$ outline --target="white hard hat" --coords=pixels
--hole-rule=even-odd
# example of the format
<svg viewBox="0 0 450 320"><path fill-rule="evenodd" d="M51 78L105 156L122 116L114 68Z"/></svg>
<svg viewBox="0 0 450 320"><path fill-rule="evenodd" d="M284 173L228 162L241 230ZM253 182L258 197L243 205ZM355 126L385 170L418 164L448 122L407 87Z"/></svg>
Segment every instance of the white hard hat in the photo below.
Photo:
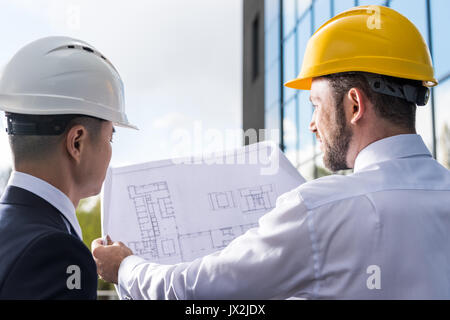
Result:
<svg viewBox="0 0 450 320"><path fill-rule="evenodd" d="M67 37L47 37L35 41L27 45L17 52L6 66L0 80L0 109L10 113L32 115L55 115L76 114L90 116L110 121L119 126L137 129L134 125L130 124L125 113L123 84L119 74L111 62L92 46L83 41Z"/></svg>

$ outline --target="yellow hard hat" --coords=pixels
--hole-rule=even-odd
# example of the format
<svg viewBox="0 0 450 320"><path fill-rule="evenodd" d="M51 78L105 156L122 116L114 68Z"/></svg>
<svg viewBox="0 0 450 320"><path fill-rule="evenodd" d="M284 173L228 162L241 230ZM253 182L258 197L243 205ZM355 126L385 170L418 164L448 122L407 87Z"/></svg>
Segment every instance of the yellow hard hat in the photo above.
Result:
<svg viewBox="0 0 450 320"><path fill-rule="evenodd" d="M439 83L435 78L430 53L426 43L418 30L411 21L396 11L387 7L371 5L355 7L341 13L331 19L319 28L308 41L300 74L296 79L286 82L284 86L296 89L307 90L311 88L312 78L335 73L355 71L368 72L400 78L422 81L424 86L433 87Z"/></svg>

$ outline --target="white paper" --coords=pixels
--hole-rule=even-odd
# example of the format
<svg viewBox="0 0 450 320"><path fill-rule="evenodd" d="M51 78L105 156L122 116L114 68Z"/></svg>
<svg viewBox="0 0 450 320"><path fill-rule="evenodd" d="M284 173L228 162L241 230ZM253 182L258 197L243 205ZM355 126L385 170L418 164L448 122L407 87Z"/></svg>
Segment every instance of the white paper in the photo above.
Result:
<svg viewBox="0 0 450 320"><path fill-rule="evenodd" d="M102 235L108 234L115 241L121 241L132 249L134 253L151 261L163 264L172 264L195 259L226 247L231 241L251 228L257 227L259 218L274 208L278 196L302 184L305 180L275 145L266 141L221 154L214 154L207 157L165 160L109 169L104 185L102 204Z"/></svg>

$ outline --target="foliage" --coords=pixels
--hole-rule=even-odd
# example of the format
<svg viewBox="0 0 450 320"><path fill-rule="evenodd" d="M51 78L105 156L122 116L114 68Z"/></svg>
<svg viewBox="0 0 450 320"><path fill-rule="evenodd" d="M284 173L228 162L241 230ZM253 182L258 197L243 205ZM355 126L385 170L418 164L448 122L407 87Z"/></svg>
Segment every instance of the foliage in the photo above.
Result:
<svg viewBox="0 0 450 320"><path fill-rule="evenodd" d="M77 209L77 217L81 227L83 235L83 241L90 250L92 241L97 238L101 237L101 218L100 210L101 204L99 198L96 198L94 201L96 201L95 205L91 208L87 208L86 203L88 201L93 201L92 199L85 199L81 200L79 205ZM112 284L104 282L103 280L99 279L98 284L98 290L114 290L114 286Z"/></svg>

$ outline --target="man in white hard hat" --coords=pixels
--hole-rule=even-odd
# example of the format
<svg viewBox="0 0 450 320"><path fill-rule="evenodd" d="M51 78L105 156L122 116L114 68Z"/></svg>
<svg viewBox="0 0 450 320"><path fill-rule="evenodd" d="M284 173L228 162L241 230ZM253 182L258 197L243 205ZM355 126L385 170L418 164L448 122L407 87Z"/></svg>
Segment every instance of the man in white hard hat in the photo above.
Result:
<svg viewBox="0 0 450 320"><path fill-rule="evenodd" d="M415 128L416 105L426 106L429 86L436 85L428 47L416 27L407 19L392 9L378 6L360 6L339 14L319 28L308 43L300 76L285 85L309 91L314 109L310 128L321 143L325 165L332 170L354 168L354 173L347 176L333 175L307 182L277 199L276 207L259 220L259 226L236 238L223 250L193 261L170 265L161 265L132 254L128 248L119 242L104 246L100 240L93 241L93 251L99 273L104 279L117 283L122 296L137 299L281 299L292 297L315 299L450 299L450 241L450 172L434 160Z"/></svg>
<svg viewBox="0 0 450 320"><path fill-rule="evenodd" d="M30 43L17 52L6 66L0 80L0 109L5 111L9 138L15 167L0 202L0 299L96 299L97 285L96 267L89 250L82 242L82 233L74 211L80 199L98 194L101 188L112 153L111 143L114 130L113 125L136 128L128 123L124 110L123 84L117 71L108 59L93 47L82 41L66 37L47 37Z"/></svg>

